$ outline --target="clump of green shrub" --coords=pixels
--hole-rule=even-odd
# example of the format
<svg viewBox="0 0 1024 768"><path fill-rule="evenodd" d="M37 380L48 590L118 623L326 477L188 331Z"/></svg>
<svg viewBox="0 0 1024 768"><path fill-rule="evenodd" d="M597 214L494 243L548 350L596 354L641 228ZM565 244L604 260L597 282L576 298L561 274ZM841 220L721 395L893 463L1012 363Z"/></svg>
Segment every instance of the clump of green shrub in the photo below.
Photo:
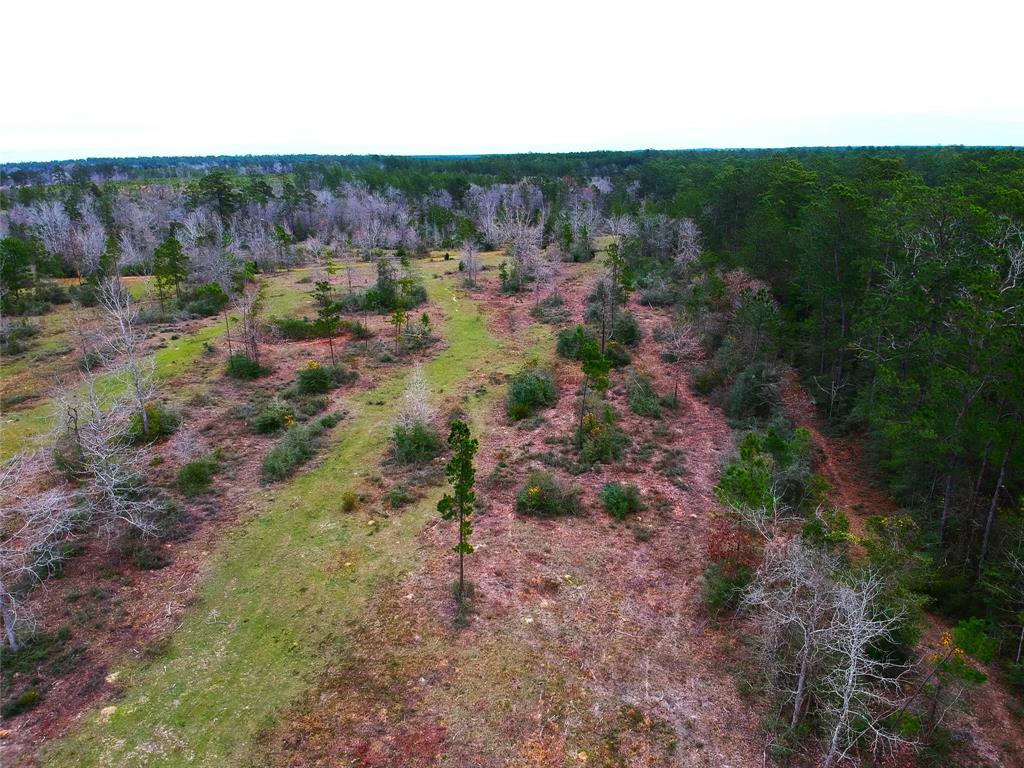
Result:
<svg viewBox="0 0 1024 768"><path fill-rule="evenodd" d="M742 565L732 565L715 561L705 571L703 579L703 600L706 607L715 615L734 610L738 605L744 591L751 581L753 574L749 567Z"/></svg>
<svg viewBox="0 0 1024 768"><path fill-rule="evenodd" d="M546 517L578 514L580 510L580 493L578 488L566 486L549 472L535 471L529 474L525 484L516 495L516 510L523 514Z"/></svg>
<svg viewBox="0 0 1024 768"><path fill-rule="evenodd" d="M214 282L210 282L200 286L190 293L183 297L179 303L183 310L190 315L205 317L215 315L226 307L230 303L230 298L220 285Z"/></svg>
<svg viewBox="0 0 1024 768"><path fill-rule="evenodd" d="M661 418L661 407L657 393L654 388L652 380L649 375L638 373L632 373L627 382L627 398L631 410L638 415L653 418Z"/></svg>
<svg viewBox="0 0 1024 768"><path fill-rule="evenodd" d="M285 339L294 340L310 340L328 336L325 329L320 323L303 318L276 318L271 322L278 334Z"/></svg>
<svg viewBox="0 0 1024 768"><path fill-rule="evenodd" d="M346 512L352 512L357 508L360 502L359 494L350 490L343 492L341 500L342 510Z"/></svg>
<svg viewBox="0 0 1024 768"><path fill-rule="evenodd" d="M632 314L625 312L619 312L613 321L610 336L611 339L625 346L630 347L635 346L641 340L642 334L638 323Z"/></svg>
<svg viewBox="0 0 1024 768"><path fill-rule="evenodd" d="M261 410L252 418L251 425L254 432L258 434L272 434L287 426L294 421L294 413L291 407L280 403L272 403Z"/></svg>
<svg viewBox="0 0 1024 768"><path fill-rule="evenodd" d="M693 378L693 388L698 394L706 396L711 394L715 390L724 383L724 376L721 370L714 366L710 366L698 369Z"/></svg>
<svg viewBox="0 0 1024 768"><path fill-rule="evenodd" d="M293 426L288 429L277 444L265 456L262 463L262 478L264 482L278 481L291 475L302 464L309 460L315 453L320 443L319 439L325 431L338 423L340 416L333 414L329 414L311 423Z"/></svg>
<svg viewBox="0 0 1024 768"><path fill-rule="evenodd" d="M413 497L405 487L400 485L392 488L385 494L385 499L390 507L394 509L399 509L412 501Z"/></svg>
<svg viewBox="0 0 1024 768"><path fill-rule="evenodd" d="M307 365L298 371L297 380L297 389L300 394L323 394L329 391L331 384L330 376L326 368L314 361L310 361Z"/></svg>
<svg viewBox="0 0 1024 768"><path fill-rule="evenodd" d="M628 516L643 510L645 505L642 500L639 489L634 485L615 482L610 482L604 486L598 495L606 511L618 520L623 520Z"/></svg>
<svg viewBox="0 0 1024 768"><path fill-rule="evenodd" d="M594 405L589 405L582 422L577 428L575 437L577 445L581 445L581 459L587 463L610 463L621 458L623 452L629 441L627 437L617 425L617 415L611 405L598 401Z"/></svg>
<svg viewBox="0 0 1024 768"><path fill-rule="evenodd" d="M569 321L570 314L563 298L557 294L551 294L536 304L530 311L530 316L542 323L553 325L561 325Z"/></svg>
<svg viewBox="0 0 1024 768"><path fill-rule="evenodd" d="M212 484L212 479L219 469L219 465L215 458L205 458L189 462L182 466L178 473L176 482L179 489L183 494L190 497L199 495L209 491Z"/></svg>
<svg viewBox="0 0 1024 768"><path fill-rule="evenodd" d="M41 700L41 696L35 688L29 688L16 697L5 703L0 711L0 714L5 718L13 717L31 709L38 705Z"/></svg>
<svg viewBox="0 0 1024 768"><path fill-rule="evenodd" d="M749 366L739 374L729 391L724 406L725 413L734 425L747 425L752 422L769 420L779 412L781 407L781 386L779 372L774 366L759 362Z"/></svg>
<svg viewBox="0 0 1024 768"><path fill-rule="evenodd" d="M245 380L255 379L268 373L270 370L264 367L244 353L239 352L231 355L228 359L226 372L229 377Z"/></svg>
<svg viewBox="0 0 1024 768"><path fill-rule="evenodd" d="M347 334L352 338L358 340L365 340L373 337L374 333L364 324L358 321L354 321L343 318L339 324L339 330Z"/></svg>
<svg viewBox="0 0 1024 768"><path fill-rule="evenodd" d="M526 418L541 409L553 405L557 399L557 393L553 376L548 371L534 367L521 370L510 379L507 400L507 413L511 419L516 420Z"/></svg>
<svg viewBox="0 0 1024 768"><path fill-rule="evenodd" d="M296 390L299 395L320 394L325 394L331 389L344 384L350 383L357 378L356 372L342 365L332 365L324 366L315 361L311 361L297 373Z"/></svg>
<svg viewBox="0 0 1024 768"><path fill-rule="evenodd" d="M559 356L568 359L576 360L580 359L581 350L587 341L597 341L596 336L586 326L578 325L577 326L559 331L556 342L556 351Z"/></svg>
<svg viewBox="0 0 1024 768"><path fill-rule="evenodd" d="M418 421L408 425L396 424L393 429L392 438L393 455L396 461L402 464L414 464L426 462L436 457L441 453L443 446L442 438L434 428L425 422Z"/></svg>
<svg viewBox="0 0 1024 768"><path fill-rule="evenodd" d="M623 345L616 341L609 341L606 345L605 356L610 362L612 367L617 369L625 367L632 363L632 357L630 353Z"/></svg>
<svg viewBox="0 0 1024 768"><path fill-rule="evenodd" d="M131 418L129 426L129 434L134 442L143 442L155 440L174 434L180 425L180 415L157 402L150 402L145 404L146 424L138 411L134 412Z"/></svg>

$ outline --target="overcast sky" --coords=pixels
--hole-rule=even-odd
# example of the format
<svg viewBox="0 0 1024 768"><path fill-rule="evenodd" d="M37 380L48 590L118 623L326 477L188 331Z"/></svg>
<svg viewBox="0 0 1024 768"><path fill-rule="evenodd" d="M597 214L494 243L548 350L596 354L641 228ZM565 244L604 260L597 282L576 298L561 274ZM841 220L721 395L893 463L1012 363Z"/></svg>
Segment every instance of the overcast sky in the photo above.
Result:
<svg viewBox="0 0 1024 768"><path fill-rule="evenodd" d="M1024 144L1024 0L807 2L623 1L612 3L517 0L506 2L289 0L285 2L0 0L0 161L108 156L279 153L447 154L604 149L839 145Z"/></svg>

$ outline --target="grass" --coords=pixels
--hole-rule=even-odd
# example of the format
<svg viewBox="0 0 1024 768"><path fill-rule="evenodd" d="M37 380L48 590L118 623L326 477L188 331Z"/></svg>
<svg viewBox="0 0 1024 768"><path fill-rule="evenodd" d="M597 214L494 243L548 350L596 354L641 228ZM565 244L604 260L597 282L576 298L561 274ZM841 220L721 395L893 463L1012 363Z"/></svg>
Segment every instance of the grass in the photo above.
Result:
<svg viewBox="0 0 1024 768"><path fill-rule="evenodd" d="M236 765L254 748L253 737L305 691L320 666L322 647L362 613L378 586L401 575L415 564L418 532L431 517L442 487L436 487L393 522L375 520L357 511L344 513L338 500L357 490L383 457L389 426L409 377L404 370L349 401L350 416L335 431L336 444L318 467L270 493L256 492L264 511L229 538L215 556L197 602L163 655L149 663L130 664L121 671L127 688L112 714L90 713L76 731L49 751L49 766L117 765L121 766ZM491 334L476 304L456 292L448 281L428 280L432 300L448 317L442 331L447 347L423 368L432 391L450 397L487 379L502 356L503 342ZM477 434L483 431L483 414L501 391L496 387L464 403Z"/></svg>

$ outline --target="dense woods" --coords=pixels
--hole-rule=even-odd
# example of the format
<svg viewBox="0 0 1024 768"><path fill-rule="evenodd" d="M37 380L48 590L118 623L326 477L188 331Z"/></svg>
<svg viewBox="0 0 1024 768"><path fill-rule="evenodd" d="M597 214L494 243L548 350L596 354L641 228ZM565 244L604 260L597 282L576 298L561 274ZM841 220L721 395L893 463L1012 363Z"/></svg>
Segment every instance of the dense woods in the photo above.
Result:
<svg viewBox="0 0 1024 768"><path fill-rule="evenodd" d="M232 347L227 374L244 380L263 376L263 277L299 264L313 266L316 319L277 318L276 333L295 339L328 339L330 360L297 375L301 395L321 394L348 381L338 338L365 339L370 314L388 318L387 354L399 357L435 343L426 290L410 265L431 253L444 253L472 291L483 270L480 253L498 250L501 294L529 296L531 317L558 327L557 351L581 376L570 436L579 473L620 460L629 441L607 396L620 375L632 414L654 420L680 403L629 364L643 335L630 304L664 310L668 319L653 335L663 361L676 367L730 419L738 444L713 492L725 511L709 550L703 593L709 614L750 635L770 712L774 757L798 760L800 740L813 733L824 766L854 759L876 764L908 745L925 745L942 762L943 713L955 691L984 679L970 661L994 662L1001 680L1024 702L1024 151L952 148L595 153L466 157L241 157L108 159L4 166L0 183L0 305L5 358L23 350L55 304L100 308L105 333L80 327L82 371L100 365L125 383L114 406L93 390L65 403L54 455L79 490L74 501L56 486L40 494L17 485L33 458L20 457L0 474L5 494L0 590L7 647L18 651L21 607L34 583L75 535L149 534L169 513L146 488L133 445L157 435L171 417L153 406L155 383L138 331L141 324L224 314ZM785 396L794 376L811 395L826 431L866 446L865 480L889 493L899 510L863 509L858 530L829 502L808 435L786 413ZM443 515L458 524L460 617L469 610L462 556L471 553L475 440L462 420L454 420ZM415 467L439 456L444 447L419 368L413 371L391 439L395 462ZM544 366L528 364L508 384L508 420L528 420L557 402L556 380ZM526 477L515 506L525 515L556 516L576 509L575 490L542 473ZM263 463L264 481L286 478L326 427L310 420ZM602 272L578 318L570 318L558 285L565 266L596 259ZM947 655L915 667L913 649L934 614L951 627ZM642 488L613 482L601 489L602 505L620 521L643 510ZM139 307L117 278L152 274L158 301ZM371 263L375 282L353 288L353 269Z"/></svg>

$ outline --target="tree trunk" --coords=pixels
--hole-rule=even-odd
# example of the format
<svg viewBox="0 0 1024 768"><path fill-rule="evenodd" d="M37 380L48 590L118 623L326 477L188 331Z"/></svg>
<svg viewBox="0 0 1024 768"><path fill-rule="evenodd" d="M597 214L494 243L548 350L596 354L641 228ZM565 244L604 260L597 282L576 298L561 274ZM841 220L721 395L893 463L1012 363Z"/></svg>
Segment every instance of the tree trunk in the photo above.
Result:
<svg viewBox="0 0 1024 768"><path fill-rule="evenodd" d="M978 576L980 577L984 561L986 557L989 543L991 529L998 503L998 497L1005 479L1005 475L1007 462L1013 447L1013 440L1011 440L1006 449L1002 460L999 473L991 499L986 520L980 553L978 563Z"/></svg>
<svg viewBox="0 0 1024 768"><path fill-rule="evenodd" d="M7 641L12 652L17 653L20 647L18 643L15 631L13 614L6 599L0 600L0 617L2 620Z"/></svg>
<svg viewBox="0 0 1024 768"><path fill-rule="evenodd" d="M801 711L803 707L803 701L806 684L808 661L808 653L805 646L801 659L801 664L795 696L793 713L791 718L790 729L794 730L799 722Z"/></svg>
<svg viewBox="0 0 1024 768"><path fill-rule="evenodd" d="M585 414L586 403L585 400L588 388L589 380L588 376L584 381L583 390L581 400L580 416L578 434L578 448L582 451L583 443L583 422Z"/></svg>

